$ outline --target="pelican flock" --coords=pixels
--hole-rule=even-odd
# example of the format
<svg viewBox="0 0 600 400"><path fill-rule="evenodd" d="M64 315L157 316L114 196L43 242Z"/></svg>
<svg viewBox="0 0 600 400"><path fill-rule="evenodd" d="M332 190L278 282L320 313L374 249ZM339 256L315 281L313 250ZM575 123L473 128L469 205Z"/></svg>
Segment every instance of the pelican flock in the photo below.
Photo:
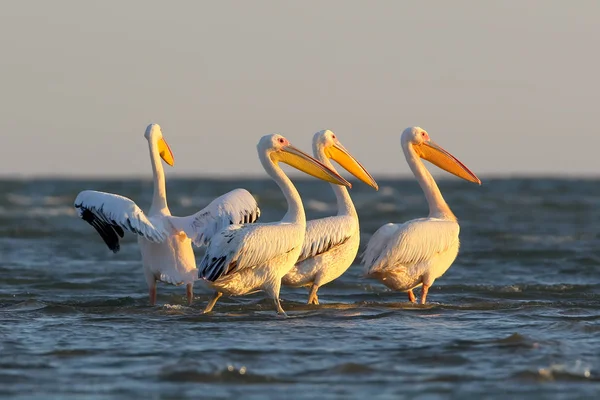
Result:
<svg viewBox="0 0 600 400"><path fill-rule="evenodd" d="M331 184L332 189L336 197L338 212L336 216L307 221L306 234L300 255L294 267L284 277L282 283L289 286L310 286L308 304L319 304L317 292L320 287L340 277L350 266L354 260L358 251L360 240L358 216L347 189L341 185ZM323 130L315 134L313 138L313 153L315 158L331 169L336 171L329 159L334 160L349 172L362 181L377 190L379 186L367 171L344 147L333 132L329 130Z"/></svg>
<svg viewBox="0 0 600 400"><path fill-rule="evenodd" d="M429 207L429 216L399 224L388 223L377 230L369 241L363 256L363 261L366 275L379 280L385 285L393 290L406 291L411 302L417 301L412 289L422 285L421 304L425 304L429 288L433 285L434 281L445 273L457 257L459 246L459 225L456 218L445 201L434 179L421 160L422 158L447 171L461 178L474 183L481 184L480 179L455 157L432 141L426 131L418 127L412 127L404 130L401 136L401 145L408 164L424 193Z"/></svg>
<svg viewBox="0 0 600 400"><path fill-rule="evenodd" d="M284 137L278 134L262 136L257 145L258 157L264 169L280 188L287 202L287 212L279 222L255 223L261 212L253 196L245 189L235 189L215 199L206 207L192 215L184 217L172 216L167 204L163 161L170 166L174 166L174 158L158 124L149 124L144 135L148 143L153 174L154 191L150 208L146 215L131 199L115 194L86 190L77 195L74 204L80 218L92 225L109 248L115 253L120 250L120 241L126 231L137 235L151 305L156 304L156 282L186 286L187 302L192 305L194 283L198 280L214 292L202 312L210 313L221 295L238 296L263 291L272 299L278 314L285 315L279 297L281 285L309 288L308 304L319 304L317 293L320 287L340 277L354 263L360 244L359 218L347 188L352 186L333 168L332 160L363 182L377 190L378 184L362 165L346 150L332 131L324 129L313 136L313 157L295 147ZM417 302L412 289L422 286L421 303L425 305L429 287L450 268L459 251L459 223L442 196L434 179L423 163L422 158L467 181L480 184L480 179L455 157L431 140L428 133L419 127L412 127L404 130L401 136L401 146L408 164L423 191L429 207L429 216L399 224L389 223L379 228L370 239L362 256L365 276L379 280L390 289L407 292L410 302ZM279 165L285 163L307 174L330 183L337 201L337 215L307 222L301 196ZM192 244L207 247L197 268Z"/></svg>
<svg viewBox="0 0 600 400"><path fill-rule="evenodd" d="M260 211L253 196L244 189L236 189L214 200L206 207L195 214L185 217L172 217L167 204L164 172L161 159L170 166L174 166L174 158L158 124L149 124L144 135L148 142L153 175L154 191L149 211L147 215L130 199L119 195L89 190L82 191L77 196L74 203L80 217L94 227L109 248L115 253L120 250L119 239L124 237L124 230L137 235L151 304L156 302L156 281L177 285L186 284L187 302L191 305L193 298L193 285L198 276L194 253L191 245L192 241L199 246L205 244L211 236L230 223L245 223L254 222L260 216Z"/></svg>
<svg viewBox="0 0 600 400"><path fill-rule="evenodd" d="M207 313L212 310L216 302L223 294L239 296L261 290L273 299L278 314L286 315L280 304L279 295L282 278L295 264L302 249L306 228L306 218L301 198L295 187L278 164L282 162L317 178L339 185L351 186L349 182L331 169L295 147L283 136L277 134L263 136L257 146L259 158L265 171L277 184L285 196L288 207L287 212L281 220L277 222L227 226L212 238L199 267L200 277L216 290L203 312Z"/></svg>

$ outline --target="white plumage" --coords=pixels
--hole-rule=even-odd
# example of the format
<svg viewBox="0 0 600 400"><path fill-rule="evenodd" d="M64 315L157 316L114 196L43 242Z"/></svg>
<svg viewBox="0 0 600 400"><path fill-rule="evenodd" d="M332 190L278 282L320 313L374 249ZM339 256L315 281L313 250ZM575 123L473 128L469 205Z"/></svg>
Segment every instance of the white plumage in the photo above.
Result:
<svg viewBox="0 0 600 400"><path fill-rule="evenodd" d="M358 230L357 217L346 215L338 215L336 216L328 217L307 221L306 234L301 253L297 261L299 263L325 253L330 250L347 242Z"/></svg>
<svg viewBox="0 0 600 400"><path fill-rule="evenodd" d="M403 224L391 224L385 225L378 230L371 239L364 253L363 262L370 267L366 273L370 276L379 278L387 286L396 290L410 290L425 283L429 286L448 269L458 254L459 246L459 226L456 221L428 218L412 220Z"/></svg>
<svg viewBox="0 0 600 400"><path fill-rule="evenodd" d="M229 276L266 263L284 254L292 252L297 253L300 247L297 243L303 236L297 224L266 223L249 226L232 225L228 227L213 239L201 264L202 276L210 281L215 281L224 276ZM232 287L229 293L238 295L244 293Z"/></svg>
<svg viewBox="0 0 600 400"><path fill-rule="evenodd" d="M152 242L159 243L164 241L169 234L169 232L165 227L163 218L154 218L154 222L148 219L142 210L129 198L115 194L108 193L90 190L86 190L79 193L75 199L74 206L78 211L78 215L83 219L91 223L96 229L101 228L114 231L121 239L124 235L124 230L139 235ZM112 251L116 253L121 249L117 238L116 242L107 242L107 244ZM108 230L102 237L107 239L115 236ZM88 213L93 214L88 217Z"/></svg>
<svg viewBox="0 0 600 400"><path fill-rule="evenodd" d="M437 278L443 275L455 260L459 249L459 224L441 194L433 178L419 158L426 159L449 172L469 181L480 184L480 180L463 164L449 153L431 141L427 132L417 127L406 129L401 136L401 144L408 163L424 192L430 209L428 218L415 219L402 224L385 224L374 233L363 254L363 261L366 275L379 280L391 289L408 292L409 300L413 303L416 299L411 289L423 285L421 304L425 303L429 288Z"/></svg>
<svg viewBox="0 0 600 400"><path fill-rule="evenodd" d="M278 313L285 314L279 300L281 278L292 268L300 253L305 234L306 222L303 205L300 196L290 180L277 164L283 162L311 175L335 183L349 185L342 177L316 160L292 146L282 135L267 135L260 139L257 148L261 162L265 170L280 187L288 202L288 210L282 221L241 226L237 225L228 226L213 237L199 266L199 275L215 289L215 293L203 312L210 312L222 294L233 295L243 295L261 290L274 300Z"/></svg>
<svg viewBox="0 0 600 400"><path fill-rule="evenodd" d="M160 127L156 124L150 124L147 129L144 137L148 140L153 171L154 185L154 193L151 206L147 215L130 199L119 195L89 190L82 191L75 199L74 206L78 210L79 216L94 227L111 250L116 253L120 250L119 240L127 231L137 235L149 291L150 303L154 304L156 300L156 282L160 281L175 285L186 284L189 304L193 299L193 284L197 277L197 270L192 245L192 239L198 246L206 243L214 233L228 225L253 222L260 216L260 211L252 195L244 189L237 189L225 194L214 200L205 208L193 215L186 217L172 217L167 204L164 173L160 157L172 166L174 161L170 149L164 140Z"/></svg>
<svg viewBox="0 0 600 400"><path fill-rule="evenodd" d="M194 214L186 217L177 217L173 216L168 218L169 221L177 231L183 232L192 240L195 245L200 246L207 244L214 234L231 224L241 224L252 223L258 219L260 215L260 211L254 198L246 189L235 189L215 199L206 207Z"/></svg>
<svg viewBox="0 0 600 400"><path fill-rule="evenodd" d="M80 192L76 198L74 204L81 218L85 219L86 211L94 215L93 226L113 230L122 238L124 235L123 230L139 235L151 242L158 243L164 242L169 235L183 233L189 237L195 245L200 246L206 244L214 234L230 224L239 224L252 223L260 217L260 211L253 196L244 189L235 189L215 199L207 206L193 215L182 217L161 214L148 218L140 208L129 198L115 194L89 190ZM113 252L117 253L121 249L117 241L114 246L107 243Z"/></svg>
<svg viewBox="0 0 600 400"><path fill-rule="evenodd" d="M365 250L362 255L362 260L365 265L369 266L366 272L369 273L370 268L374 265L379 258L383 256L384 251L388 244L396 233L401 228L402 224L387 223L379 228L371 237Z"/></svg>
<svg viewBox="0 0 600 400"><path fill-rule="evenodd" d="M331 185L337 199L338 213L334 216L308 221L301 253L294 267L283 277L282 284L290 286L311 286L308 304L319 304L317 292L320 287L340 277L350 266L356 257L360 241L359 225L358 216L347 189L337 185ZM334 160L362 181L376 189L378 188L375 181L362 166L347 151L341 144L332 131L326 130L315 133L313 139L313 153L316 158L331 169L335 170L329 159Z"/></svg>

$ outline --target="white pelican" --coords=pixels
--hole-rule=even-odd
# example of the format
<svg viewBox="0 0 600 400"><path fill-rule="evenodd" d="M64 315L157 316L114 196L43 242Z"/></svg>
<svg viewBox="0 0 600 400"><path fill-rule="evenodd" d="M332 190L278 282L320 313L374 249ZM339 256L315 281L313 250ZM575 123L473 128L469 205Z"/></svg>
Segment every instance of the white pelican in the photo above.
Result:
<svg viewBox="0 0 600 400"><path fill-rule="evenodd" d="M429 207L429 217L412 220L402 224L389 223L379 228L371 238L363 255L363 259L366 275L378 279L389 288L408 292L409 301L415 302L414 288L422 285L421 303L425 304L428 290L435 280L444 274L456 258L459 248L459 225L456 218L443 198L438 186L420 158L427 160L439 167L461 178L481 185L480 179L456 158L432 141L426 131L417 126L405 129L401 137L401 143L407 162L425 194Z"/></svg>
<svg viewBox="0 0 600 400"><path fill-rule="evenodd" d="M358 251L360 241L359 224L358 216L347 189L342 186L330 184L337 199L338 214L334 216L308 221L306 225L306 233L301 253L294 267L283 277L282 284L290 286L311 286L307 304L319 304L317 294L318 288L338 278L348 269L354 260ZM313 138L313 153L316 159L335 171L330 161L331 158L359 179L377 190L378 185L364 167L353 158L330 130L323 130L315 134Z"/></svg>
<svg viewBox="0 0 600 400"><path fill-rule="evenodd" d="M282 220L278 222L228 226L213 237L199 266L200 278L204 279L215 289L215 293L205 308L204 313L209 313L223 293L230 295L242 295L261 290L273 299L278 313L285 315L279 300L279 295L282 277L293 267L301 251L306 229L306 221L304 209L299 193L278 164L282 162L313 176L333 183L351 186L349 182L321 163L291 145L287 139L279 134L263 136L257 146L259 157L264 169L278 185L282 191L288 203L288 209Z"/></svg>
<svg viewBox="0 0 600 400"><path fill-rule="evenodd" d="M167 205L164 170L160 158L170 166L174 166L174 158L158 124L152 124L147 127L144 135L148 142L153 173L154 192L150 209L147 215L131 200L119 195L88 190L79 193L74 203L80 217L95 228L109 248L115 253L120 250L119 237L124 237L124 230L138 235L138 243L140 247L146 280L149 290L150 303L154 305L156 301L156 282L160 281L175 285L186 284L188 305L193 301L193 283L197 278L197 270L191 242L201 245L208 241L212 235L231 223L253 222L260 216L260 211L253 196L244 189L236 189L214 200L205 208L193 215L186 217L172 217Z"/></svg>

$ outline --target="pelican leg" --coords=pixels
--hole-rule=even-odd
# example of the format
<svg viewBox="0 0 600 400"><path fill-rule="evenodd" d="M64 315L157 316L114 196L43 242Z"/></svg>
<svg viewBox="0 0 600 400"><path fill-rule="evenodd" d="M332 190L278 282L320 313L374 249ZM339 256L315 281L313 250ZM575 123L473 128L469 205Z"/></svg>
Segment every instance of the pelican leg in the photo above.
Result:
<svg viewBox="0 0 600 400"><path fill-rule="evenodd" d="M216 291L209 301L207 305L203 311L202 314L210 313L212 310L217 301L223 294L222 292Z"/></svg>
<svg viewBox="0 0 600 400"><path fill-rule="evenodd" d="M319 288L319 286L315 284L313 284L310 291L307 304L310 304L319 305L319 301L318 299L317 292Z"/></svg>
<svg viewBox="0 0 600 400"><path fill-rule="evenodd" d="M423 284L422 287L421 300L421 304L426 304L426 299L430 285Z"/></svg>
<svg viewBox="0 0 600 400"><path fill-rule="evenodd" d="M283 309L280 302L279 298L275 298L274 301L278 315L285 317L287 317L287 315Z"/></svg>
<svg viewBox="0 0 600 400"><path fill-rule="evenodd" d="M409 290L408 291L408 298L411 303L415 303L416 301L416 296L414 294L412 289L411 289Z"/></svg>
<svg viewBox="0 0 600 400"><path fill-rule="evenodd" d="M188 283L186 286L186 290L187 300L188 306L191 306L193 301L193 285L192 283Z"/></svg>
<svg viewBox="0 0 600 400"><path fill-rule="evenodd" d="M263 289L267 295L273 299L276 309L277 313L282 316L287 317L287 316L281 305L279 297L280 290L281 284L281 279L277 279L273 282L269 282L271 283L264 286L263 285Z"/></svg>
<svg viewBox="0 0 600 400"><path fill-rule="evenodd" d="M149 285L149 299L150 305L154 306L156 304L157 292L157 282L155 281Z"/></svg>

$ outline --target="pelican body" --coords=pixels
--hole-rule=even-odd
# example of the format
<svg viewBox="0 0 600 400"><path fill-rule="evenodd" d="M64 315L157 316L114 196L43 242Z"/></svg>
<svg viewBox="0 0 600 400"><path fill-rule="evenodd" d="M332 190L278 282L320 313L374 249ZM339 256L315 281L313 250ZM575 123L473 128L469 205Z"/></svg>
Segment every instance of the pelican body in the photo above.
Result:
<svg viewBox="0 0 600 400"><path fill-rule="evenodd" d="M278 134L263 136L257 146L259 158L266 172L278 185L286 198L288 209L281 221L248 225L230 225L214 236L208 245L206 253L199 266L199 276L215 289L215 293L205 308L204 313L210 312L219 298L224 294L231 296L243 295L262 290L273 300L278 313L286 315L280 304L279 295L282 277L293 267L301 252L306 230L306 217L299 193L278 163L285 163L310 175L337 184L352 186L347 181L325 165L291 145L287 139Z"/></svg>
<svg viewBox="0 0 600 400"><path fill-rule="evenodd" d="M379 280L390 289L407 292L410 302L416 301L413 289L422 285L421 303L425 304L429 289L436 279L442 276L454 262L459 250L459 225L457 219L445 201L435 181L421 160L425 159L437 166L461 178L474 183L481 184L479 178L457 159L432 141L426 131L418 127L405 129L401 136L401 145L408 164L423 190L429 206L429 217L412 220L402 224L386 224L379 228L371 238L363 255L363 261L366 275Z"/></svg>
<svg viewBox="0 0 600 400"><path fill-rule="evenodd" d="M156 303L156 285L158 281L174 285L186 284L188 305L193 301L193 285L198 276L192 244L204 245L214 233L230 223L254 222L260 216L260 211L252 195L243 189L236 189L214 200L205 208L193 215L186 217L173 217L167 205L165 181L165 177L161 159L171 166L174 166L174 158L158 124L152 124L147 127L144 135L148 142L154 182L154 193L149 211L146 215L132 200L119 195L89 190L82 191L76 198L74 204L81 218L93 226L111 250L116 254L120 249L119 239L124 237L124 231L128 231L137 235L151 304Z"/></svg>
<svg viewBox="0 0 600 400"><path fill-rule="evenodd" d="M354 260L358 251L360 240L358 215L346 187L334 184L330 184L337 200L338 214L334 216L308 221L306 227L306 234L299 258L294 266L283 278L282 284L290 286L300 287L309 286L310 290L308 304L319 304L317 292L320 287L340 277L350 266ZM313 140L313 153L315 158L331 169L336 171L329 159L334 160L349 172L365 183L378 190L377 183L360 163L353 158L339 141L334 133L328 129L315 133Z"/></svg>

